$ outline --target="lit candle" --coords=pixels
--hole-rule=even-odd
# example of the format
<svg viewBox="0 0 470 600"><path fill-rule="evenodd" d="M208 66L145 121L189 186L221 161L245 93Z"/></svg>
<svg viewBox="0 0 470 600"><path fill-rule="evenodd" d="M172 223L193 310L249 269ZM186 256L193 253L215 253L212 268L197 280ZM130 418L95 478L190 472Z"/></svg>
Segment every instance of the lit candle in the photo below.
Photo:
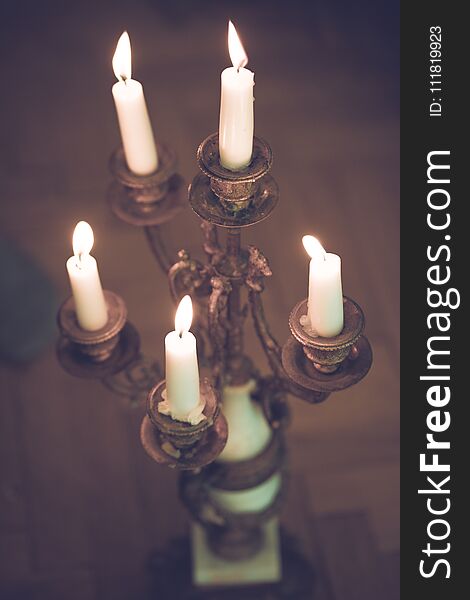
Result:
<svg viewBox="0 0 470 600"><path fill-rule="evenodd" d="M114 72L118 80L113 86L112 91L115 103L126 161L129 169L137 175L147 175L154 172L158 166L158 158L152 129L145 100L142 84L131 78L132 71L131 66L131 49L129 36L126 31L120 36L112 62Z"/></svg>
<svg viewBox="0 0 470 600"><path fill-rule="evenodd" d="M166 380L165 402L160 402L158 407L159 411L170 416L175 419L195 424L205 418L201 413L204 407L200 402L199 379L199 372L197 356L196 338L189 330L192 320L192 304L190 296L186 295L181 301L176 312L175 321L175 330L167 334L165 338Z"/></svg>
<svg viewBox="0 0 470 600"><path fill-rule="evenodd" d="M66 266L75 303L76 314L78 322L82 329L90 331L98 330L105 326L108 318L107 308L99 276L96 259L90 255L94 240L93 231L90 225L81 220L76 226L73 235L73 249L74 255L68 259Z"/></svg>
<svg viewBox="0 0 470 600"><path fill-rule="evenodd" d="M314 334L323 337L332 337L337 335L343 330L343 303L341 273L341 259L338 255L326 252L318 240L310 234L302 238L304 247L311 258L309 272L308 316L307 323Z"/></svg>
<svg viewBox="0 0 470 600"><path fill-rule="evenodd" d="M225 69L221 75L221 96L219 130L219 145L220 161L223 166L234 171L242 169L250 163L252 154L253 144L254 115L253 100L254 73L244 67L248 61L247 56L231 21L229 21L228 38L229 53L233 66Z"/></svg>

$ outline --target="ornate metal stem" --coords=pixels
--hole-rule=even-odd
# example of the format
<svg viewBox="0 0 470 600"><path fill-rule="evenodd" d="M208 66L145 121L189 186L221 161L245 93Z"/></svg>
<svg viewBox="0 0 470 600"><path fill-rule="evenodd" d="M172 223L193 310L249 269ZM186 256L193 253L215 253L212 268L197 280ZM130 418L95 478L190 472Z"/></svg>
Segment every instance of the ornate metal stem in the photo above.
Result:
<svg viewBox="0 0 470 600"><path fill-rule="evenodd" d="M240 228L227 229L226 258L224 269L231 283L231 290L228 296L227 309L227 339L226 343L227 351L226 383L230 385L242 385L252 376L253 372L251 361L244 353L243 334L243 326L246 313L242 307L241 296L241 289L243 285L247 270L246 258L241 249L241 232Z"/></svg>

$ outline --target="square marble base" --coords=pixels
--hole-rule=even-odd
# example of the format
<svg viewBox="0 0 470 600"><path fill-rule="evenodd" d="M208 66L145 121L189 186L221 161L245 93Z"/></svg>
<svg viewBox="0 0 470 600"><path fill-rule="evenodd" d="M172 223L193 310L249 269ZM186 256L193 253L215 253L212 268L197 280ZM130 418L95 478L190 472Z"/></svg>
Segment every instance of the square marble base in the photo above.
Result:
<svg viewBox="0 0 470 600"><path fill-rule="evenodd" d="M235 561L227 561L213 554L207 544L204 531L200 525L192 523L191 530L193 585L198 586L227 586L272 583L279 582L282 576L279 535L279 525L277 519L273 519L264 526L264 546L255 556L245 560Z"/></svg>

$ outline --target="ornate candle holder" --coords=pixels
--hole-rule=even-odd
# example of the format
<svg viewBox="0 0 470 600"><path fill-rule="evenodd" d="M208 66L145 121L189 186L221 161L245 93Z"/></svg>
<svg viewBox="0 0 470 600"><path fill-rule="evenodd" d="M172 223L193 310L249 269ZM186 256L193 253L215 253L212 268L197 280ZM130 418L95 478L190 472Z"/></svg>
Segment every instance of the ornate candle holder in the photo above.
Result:
<svg viewBox="0 0 470 600"><path fill-rule="evenodd" d="M344 316L344 325L342 331L336 336L327 338L314 336L304 327L307 316L307 300L300 301L292 311L289 318L289 325L292 336L283 347L282 356L282 363L287 374L295 383L305 388L320 391L339 391L357 383L366 375L372 363L372 352L369 342L363 334L365 323L363 312L359 305L345 296L343 300Z"/></svg>
<svg viewBox="0 0 470 600"><path fill-rule="evenodd" d="M108 197L112 209L119 218L131 224L143 226L151 248L161 268L168 277L174 301L190 293L198 306L193 330L197 338L200 364L211 370L212 382L201 380L201 395L205 401L204 420L196 425L177 421L157 411L166 382L157 383L158 366L149 371L148 380L140 381L138 387L149 386L147 413L141 425L141 441L147 453L159 464L181 470L180 496L194 521L202 525L210 552L225 559L228 572L231 564L266 551L263 541L264 525L278 514L285 495L287 476L284 430L290 420L286 396L292 395L312 404L325 401L331 393L353 385L365 376L372 363L371 347L363 334L364 317L360 306L345 297L343 332L332 338L315 338L303 328L301 321L306 314L306 301L299 302L290 315L291 337L282 348L271 332L262 303L265 278L272 275L268 260L256 246L241 247L241 230L266 218L276 206L279 196L277 184L269 173L272 163L272 153L268 144L259 138L254 138L252 161L245 169L235 172L220 166L217 133L201 142L196 157L201 171L193 180L189 190L189 204L202 220L203 248L207 259L205 263L195 259L183 248L173 261L161 243L161 225L171 219L181 209L182 179L175 172L174 154L167 148L159 147L160 166L156 174L139 178L128 171L121 149L112 155L110 166L116 181L111 185ZM119 346L126 339L125 315L111 320L104 333L86 338L76 330L69 299L61 309L59 319L62 336L59 346L59 359L66 370L80 376L110 364L114 373L125 378L125 388L131 397L132 378L126 377L125 359L116 359ZM255 455L237 460L224 461L220 455L231 432L217 402L227 387L246 386L253 379L257 388L249 398L247 406L261 408L265 426L271 430L269 440ZM250 493L274 479L277 486L262 507L248 512L230 509L220 500L226 494ZM279 597L299 597L313 577L299 577L299 555L289 562L289 551L283 546L283 579L279 585ZM244 350L244 323L249 314L271 369L270 375L261 376ZM115 319L121 323L119 342L113 349L110 340L117 336ZM235 565L230 582L239 584L240 570ZM226 246L219 244L219 228L226 229ZM274 587L268 586L266 598L273 598ZM247 294L248 304L242 299Z"/></svg>
<svg viewBox="0 0 470 600"><path fill-rule="evenodd" d="M72 296L68 297L59 309L58 318L58 324L61 334L57 348L58 357L61 364L66 371L75 376L86 378L104 378L125 368L137 356L139 349L139 336L133 326L127 322L127 310L124 301L116 294L110 291L104 290L104 295L108 311L108 321L101 329L93 331L87 331L81 328L76 317L74 300Z"/></svg>
<svg viewBox="0 0 470 600"><path fill-rule="evenodd" d="M164 380L157 384L150 392L148 398L148 410L141 427L141 441L149 456L158 463L171 467L181 469L195 469L205 466L214 460L224 448L228 434L226 421L219 409L216 392L207 379L203 379L200 383L200 397L205 406L203 411L204 419L196 425L176 420L159 412L158 405L164 400L163 395L166 385Z"/></svg>
<svg viewBox="0 0 470 600"><path fill-rule="evenodd" d="M112 154L109 165L111 172L115 179L108 192L108 200L112 210L117 217L130 224L138 226L146 226L159 225L171 220L184 207L183 200L186 192L183 178L176 173L176 155L170 147L165 145L157 145L159 160L158 168L154 173L146 176L136 175L128 169L123 149L119 148Z"/></svg>
<svg viewBox="0 0 470 600"><path fill-rule="evenodd" d="M277 184L268 173L272 164L272 153L268 144L260 138L254 137L252 160L247 167L239 171L231 171L220 164L218 144L218 133L214 133L201 143L197 152L197 160L202 173L195 177L189 189L189 202L194 211L203 219L213 224L225 227L245 227L259 222L267 217L276 206L279 196Z"/></svg>

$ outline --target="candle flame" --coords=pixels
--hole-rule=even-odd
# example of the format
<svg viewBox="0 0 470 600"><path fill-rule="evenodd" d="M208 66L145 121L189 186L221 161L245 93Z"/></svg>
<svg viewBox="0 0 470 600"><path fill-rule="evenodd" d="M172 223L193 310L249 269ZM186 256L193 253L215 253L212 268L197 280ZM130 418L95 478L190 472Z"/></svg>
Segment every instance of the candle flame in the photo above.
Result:
<svg viewBox="0 0 470 600"><path fill-rule="evenodd" d="M175 319L175 330L181 337L184 333L189 331L192 322L193 314L193 310L191 297L189 295L185 295L180 302L176 312Z"/></svg>
<svg viewBox="0 0 470 600"><path fill-rule="evenodd" d="M118 41L112 61L113 70L117 80L124 81L131 78L132 72L131 49L130 39L127 31L124 31Z"/></svg>
<svg viewBox="0 0 470 600"><path fill-rule="evenodd" d="M79 221L74 229L73 238L73 251L75 256L80 259L82 255L89 255L94 243L94 236L93 231L91 227L88 223L84 221Z"/></svg>
<svg viewBox="0 0 470 600"><path fill-rule="evenodd" d="M228 29L228 42L229 54L233 65L237 70L237 71L241 68L245 67L248 62L248 58L243 47L233 23L229 20Z"/></svg>
<svg viewBox="0 0 470 600"><path fill-rule="evenodd" d="M326 261L326 254L324 249L321 243L314 236L310 235L306 235L301 239L305 249L311 258L321 258Z"/></svg>

